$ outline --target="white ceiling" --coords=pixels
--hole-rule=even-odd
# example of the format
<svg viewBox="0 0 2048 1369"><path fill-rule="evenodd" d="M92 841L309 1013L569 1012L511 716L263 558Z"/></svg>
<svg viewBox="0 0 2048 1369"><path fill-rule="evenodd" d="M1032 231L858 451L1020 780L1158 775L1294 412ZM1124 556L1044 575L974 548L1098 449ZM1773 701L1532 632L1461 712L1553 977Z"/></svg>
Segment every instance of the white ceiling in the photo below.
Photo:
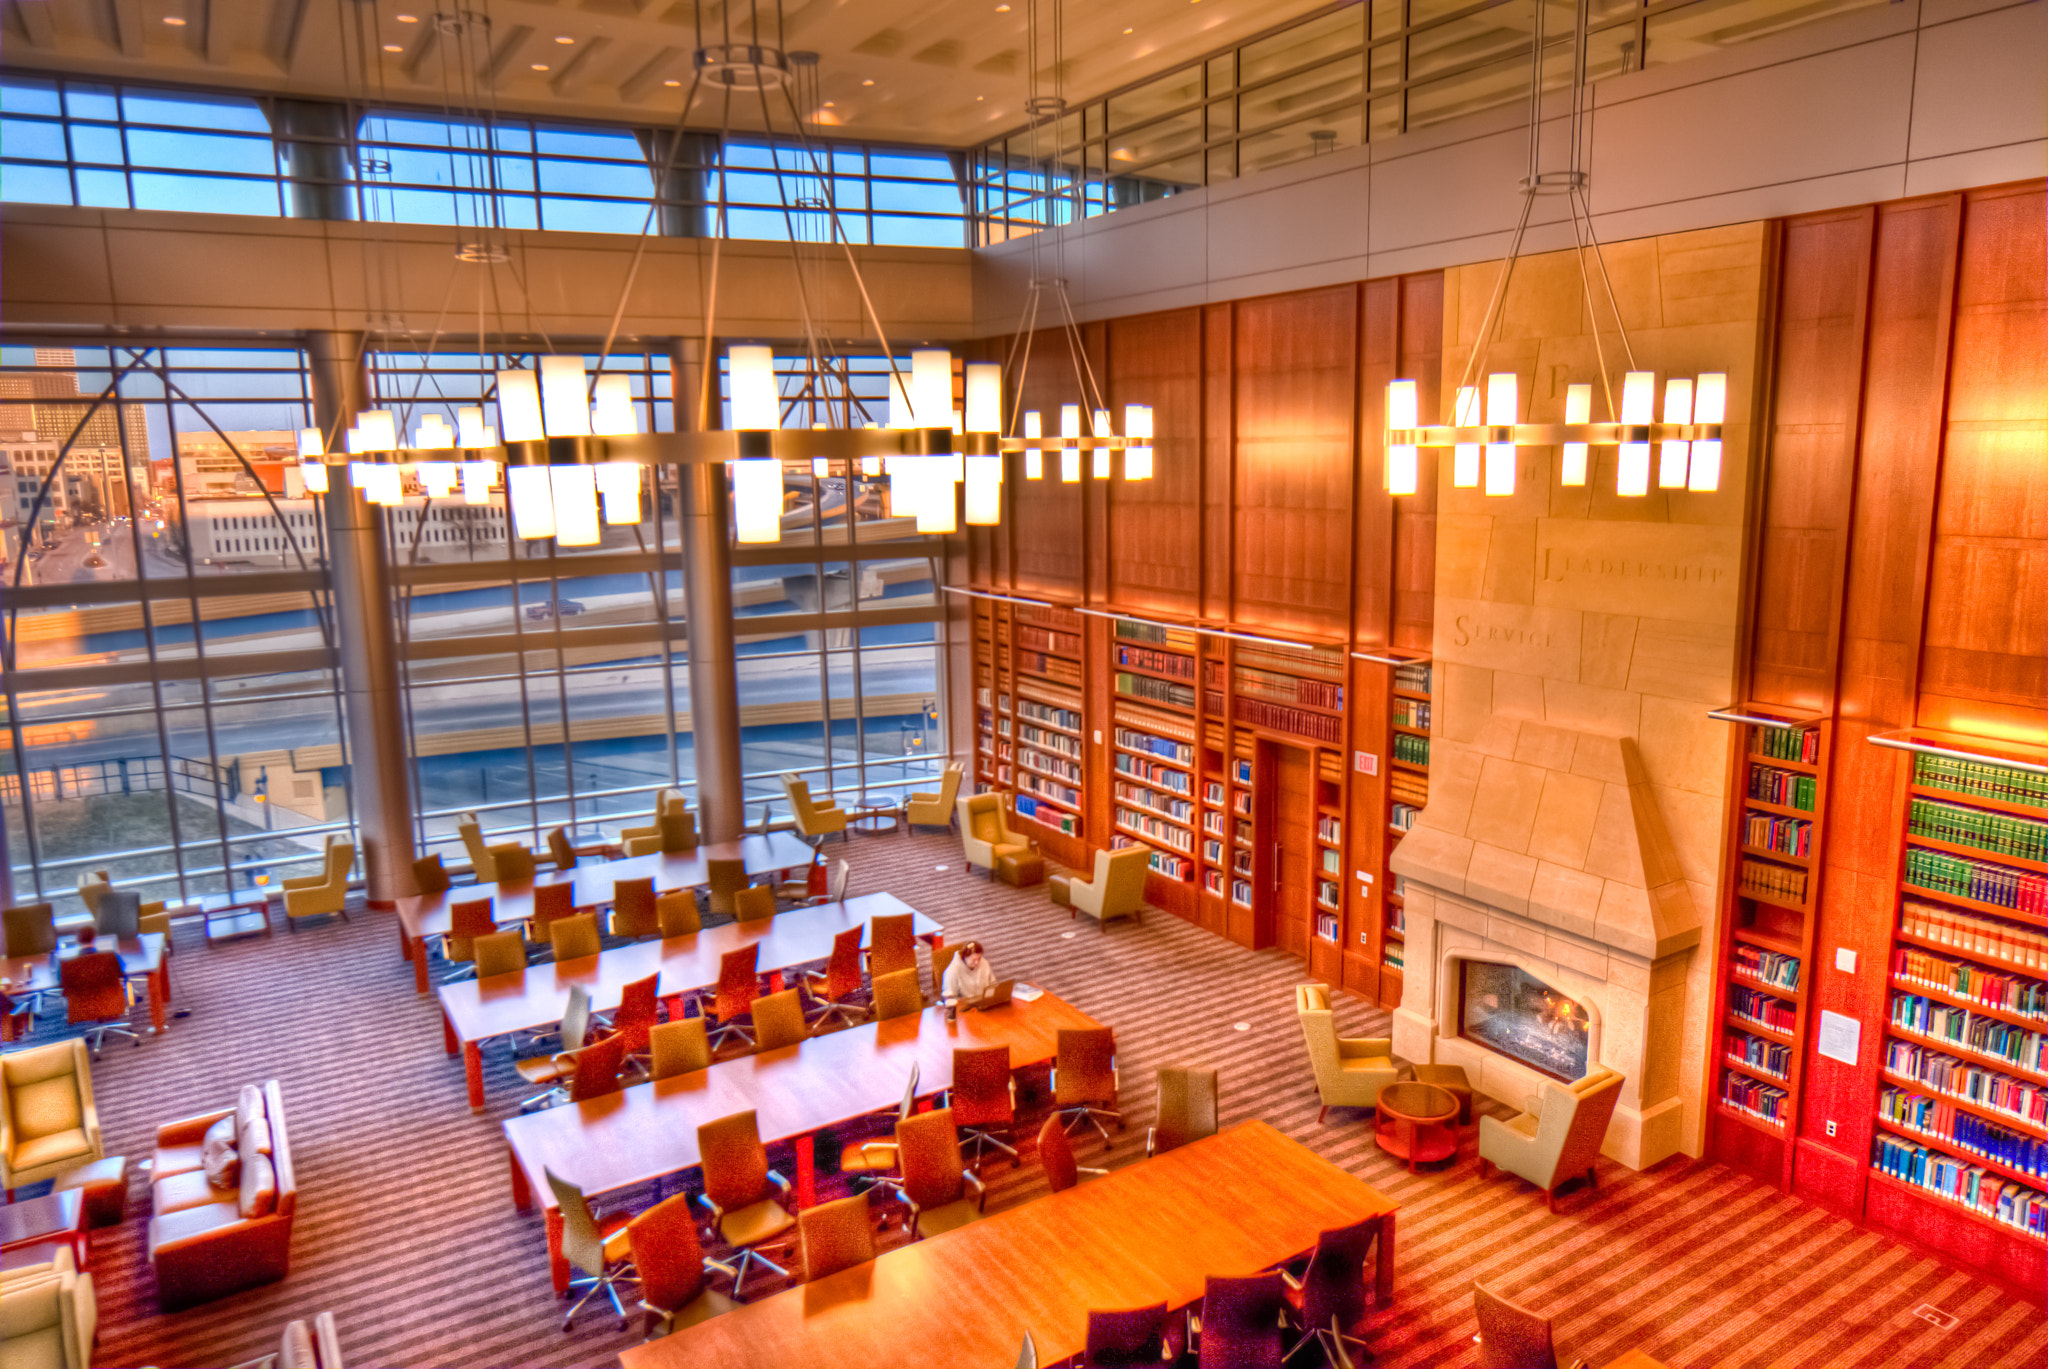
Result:
<svg viewBox="0 0 2048 1369"><path fill-rule="evenodd" d="M0 35L7 67L318 97L364 96L437 107L463 64L450 66L456 44L435 29L434 12L463 9L489 17L489 43L473 46L475 75L503 110L540 115L666 123L678 114L687 88L700 11L708 43L730 17L743 28L756 0L695 4L687 0L0 0ZM843 136L964 147L1024 124L1026 2L1016 0L782 0L788 28L782 47L820 53L818 113ZM1309 13L1332 8L1331 0L1067 0L1064 89L1070 102L1097 96ZM734 99L734 125L759 128L759 102L750 94ZM717 104L700 98L693 126L717 127ZM1041 55L1042 81L1051 88L1050 52ZM358 48L375 64L364 76ZM759 0L771 17L775 0Z"/></svg>

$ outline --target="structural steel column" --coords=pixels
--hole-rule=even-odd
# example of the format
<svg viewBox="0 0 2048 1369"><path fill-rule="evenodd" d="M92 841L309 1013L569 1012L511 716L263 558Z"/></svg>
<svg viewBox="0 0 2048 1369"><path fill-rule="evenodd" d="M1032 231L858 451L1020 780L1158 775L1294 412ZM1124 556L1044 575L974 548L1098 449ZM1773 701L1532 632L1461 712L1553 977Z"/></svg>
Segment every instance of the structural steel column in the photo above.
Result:
<svg viewBox="0 0 2048 1369"><path fill-rule="evenodd" d="M685 566L685 596L691 712L696 782L706 842L737 840L746 824L732 598L728 483L722 463L681 464L679 523ZM674 406L678 430L707 426L709 405L690 402L707 382L694 340L671 348Z"/></svg>
<svg viewBox="0 0 2048 1369"><path fill-rule="evenodd" d="M297 219L341 221L354 220L354 131L348 106L338 102L290 99L272 100L270 114L274 143L283 155L287 192L286 215Z"/></svg>
<svg viewBox="0 0 2048 1369"><path fill-rule="evenodd" d="M324 499L334 628L348 739L347 754L370 905L379 908L418 891L411 868L415 853L410 771L406 751L401 671L394 629L394 601L384 523L378 512L340 472ZM346 429L357 411L370 407L362 334L326 331L309 333L306 340L312 376L316 422L330 436Z"/></svg>

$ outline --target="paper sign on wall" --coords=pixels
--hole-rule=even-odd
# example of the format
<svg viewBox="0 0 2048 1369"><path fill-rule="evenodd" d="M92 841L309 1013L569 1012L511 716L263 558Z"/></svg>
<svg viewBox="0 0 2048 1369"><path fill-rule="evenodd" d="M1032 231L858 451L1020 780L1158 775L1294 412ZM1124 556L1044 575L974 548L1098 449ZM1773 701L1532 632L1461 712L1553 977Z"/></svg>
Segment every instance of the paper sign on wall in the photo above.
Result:
<svg viewBox="0 0 2048 1369"><path fill-rule="evenodd" d="M1854 1066L1858 1061L1860 1034L1860 1024L1858 1020L1823 1009L1820 1014L1818 1054Z"/></svg>
<svg viewBox="0 0 2048 1369"><path fill-rule="evenodd" d="M1354 763L1356 771L1368 775L1376 775L1378 768L1378 757L1376 753L1360 751L1354 753Z"/></svg>

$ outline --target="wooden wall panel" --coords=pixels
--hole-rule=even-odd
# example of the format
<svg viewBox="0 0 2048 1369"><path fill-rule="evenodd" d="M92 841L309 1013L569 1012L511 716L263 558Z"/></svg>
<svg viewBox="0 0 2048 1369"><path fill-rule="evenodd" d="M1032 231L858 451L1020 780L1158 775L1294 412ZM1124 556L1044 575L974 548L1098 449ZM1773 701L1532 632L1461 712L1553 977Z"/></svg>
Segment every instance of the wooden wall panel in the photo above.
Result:
<svg viewBox="0 0 2048 1369"><path fill-rule="evenodd" d="M1235 483L1235 445L1234 408L1231 381L1236 305L1225 303L1201 308L1202 426L1201 617L1228 622L1234 617L1231 593L1232 543L1232 493Z"/></svg>
<svg viewBox="0 0 2048 1369"><path fill-rule="evenodd" d="M1350 596L1350 511L1357 374L1357 286L1240 302L1236 316L1234 574L1236 618L1284 632L1305 632L1337 640L1346 634Z"/></svg>
<svg viewBox="0 0 2048 1369"><path fill-rule="evenodd" d="M1387 642L1395 648L1427 652L1433 638L1438 461L1422 461L1417 494L1398 502L1395 533L1393 625ZM1420 413L1427 415L1439 413L1443 342L1443 278L1440 272L1401 278L1400 375L1418 380Z"/></svg>
<svg viewBox="0 0 2048 1369"><path fill-rule="evenodd" d="M1181 617L1195 617L1200 610L1202 557L1190 552L1200 547L1202 504L1202 342L1199 312L1190 309L1115 321L1109 325L1109 396L1121 430L1124 406L1135 403L1152 405L1155 428L1154 478L1140 483L1119 482L1109 491L1108 599L1120 607Z"/></svg>
<svg viewBox="0 0 2048 1369"><path fill-rule="evenodd" d="M1008 588L1019 594L1044 596L1071 603L1082 597L1085 569L1082 485L1064 485L1059 481L1057 459L1048 459L1045 478L1037 481L1018 479L1009 493L1008 519L1013 525L1013 577ZM1060 405L1081 402L1081 390L1065 333L1042 329L1033 339L1021 391L1021 409L1040 411L1047 432L1058 432Z"/></svg>

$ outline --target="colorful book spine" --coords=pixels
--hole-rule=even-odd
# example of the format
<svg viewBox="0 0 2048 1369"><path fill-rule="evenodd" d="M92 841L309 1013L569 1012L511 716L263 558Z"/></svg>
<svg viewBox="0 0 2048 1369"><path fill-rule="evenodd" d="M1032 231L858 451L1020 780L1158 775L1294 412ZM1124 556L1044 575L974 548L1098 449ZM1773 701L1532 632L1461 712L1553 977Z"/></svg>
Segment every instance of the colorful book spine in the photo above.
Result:
<svg viewBox="0 0 2048 1369"><path fill-rule="evenodd" d="M1729 1008L1731 1015L1750 1023L1788 1034L1796 1031L1797 1017L1795 1006L1782 999L1762 992L1731 985L1729 991Z"/></svg>
<svg viewBox="0 0 2048 1369"><path fill-rule="evenodd" d="M1738 973L1789 991L1798 991L1801 962L1796 956L1764 950L1746 943L1735 943L1733 957Z"/></svg>
<svg viewBox="0 0 2048 1369"><path fill-rule="evenodd" d="M1182 654L1142 648L1118 646L1116 654L1117 665L1193 681L1195 672L1193 658Z"/></svg>
<svg viewBox="0 0 2048 1369"><path fill-rule="evenodd" d="M1741 863L1740 886L1743 893L1760 898L1794 904L1803 904L1807 898L1808 876L1807 871L1746 859Z"/></svg>
<svg viewBox="0 0 2048 1369"><path fill-rule="evenodd" d="M1723 1075L1721 1098L1723 1103L1735 1110L1780 1127L1784 1126L1789 1107L1789 1094L1786 1090L1739 1073L1730 1072Z"/></svg>
<svg viewBox="0 0 2048 1369"><path fill-rule="evenodd" d="M2048 917L2048 875L2037 874L1978 859L1909 845L1906 854L1906 883L1920 889L1961 897L2035 916Z"/></svg>
<svg viewBox="0 0 2048 1369"><path fill-rule="evenodd" d="M1430 727L1431 705L1428 701L1396 696L1392 702L1391 718L1394 725L1426 730Z"/></svg>
<svg viewBox="0 0 2048 1369"><path fill-rule="evenodd" d="M1395 668L1394 687L1400 690L1421 694L1431 694L1432 669L1430 663L1409 663Z"/></svg>
<svg viewBox="0 0 2048 1369"><path fill-rule="evenodd" d="M1114 769L1120 774L1185 795L1191 792L1192 778L1184 771L1120 752L1114 758Z"/></svg>
<svg viewBox="0 0 2048 1369"><path fill-rule="evenodd" d="M1937 944L1954 947L1959 953L1994 959L2022 968L2048 971L2048 932L1987 914L1976 913L1908 898L1901 903L1901 929L1906 933Z"/></svg>
<svg viewBox="0 0 2048 1369"><path fill-rule="evenodd" d="M1910 801L1908 832L1915 835L2037 862L2048 861L2048 822L1926 798L1915 798Z"/></svg>
<svg viewBox="0 0 2048 1369"><path fill-rule="evenodd" d="M1195 703L1195 691L1191 686L1128 672L1117 672L1114 677L1115 692L1123 696L1192 710Z"/></svg>
<svg viewBox="0 0 2048 1369"><path fill-rule="evenodd" d="M1430 738L1407 733L1396 733L1393 737L1392 751L1395 759L1404 763L1427 767L1429 762Z"/></svg>
<svg viewBox="0 0 2048 1369"><path fill-rule="evenodd" d="M1874 1144L1873 1167L1889 1176L1973 1210L1997 1222L2036 1235L2048 1235L2048 1199L2038 1190L1986 1171L1982 1167L1899 1137L1880 1133Z"/></svg>
<svg viewBox="0 0 2048 1369"><path fill-rule="evenodd" d="M1810 858L1812 854L1811 843L1814 824L1809 820L1786 817L1762 812L1751 811L1745 814L1744 844L1751 848L1802 858Z"/></svg>
<svg viewBox="0 0 2048 1369"><path fill-rule="evenodd" d="M2048 775L1982 762L1950 757L1918 754L1915 759L1914 783L1920 787L1937 789L2041 809L2048 813Z"/></svg>
<svg viewBox="0 0 2048 1369"><path fill-rule="evenodd" d="M1077 733L1082 728L1082 719L1079 712L1072 710L1039 703L1029 699L1019 699L1015 712L1020 717Z"/></svg>
<svg viewBox="0 0 2048 1369"><path fill-rule="evenodd" d="M1788 1079L1792 1058L1792 1048L1784 1044L1767 1040L1742 1031L1732 1029L1724 1033L1724 1052L1728 1057L1782 1081Z"/></svg>
<svg viewBox="0 0 2048 1369"><path fill-rule="evenodd" d="M1114 733L1116 745L1132 751L1143 752L1182 766L1193 764L1194 748L1189 743L1119 726Z"/></svg>
<svg viewBox="0 0 2048 1369"><path fill-rule="evenodd" d="M1895 977L1939 989L2003 1011L2048 1023L2048 983L2023 976L1995 971L1968 962L1951 960L1904 945L1895 947L1892 968Z"/></svg>
<svg viewBox="0 0 2048 1369"><path fill-rule="evenodd" d="M1958 1059L1933 1048L1906 1040L1888 1039L1885 1048L1884 1069L1891 1074L1914 1081L1934 1091L2016 1119L2039 1128L2048 1128L2048 1086L2020 1080L1985 1065Z"/></svg>
<svg viewBox="0 0 2048 1369"><path fill-rule="evenodd" d="M1981 1118L1948 1102L1888 1085L1881 1095L1877 1114L1896 1125L1942 1140L1952 1148L1993 1161L2036 1178L2048 1178L2048 1141Z"/></svg>
<svg viewBox="0 0 2048 1369"><path fill-rule="evenodd" d="M1893 993L1889 1018L1894 1027L2008 1062L2020 1068L2038 1073L2048 1073L2048 1035L1915 994Z"/></svg>
<svg viewBox="0 0 2048 1369"><path fill-rule="evenodd" d="M1817 799L1817 780L1815 776L1782 770L1762 765L1751 765L1749 769L1748 798L1809 812L1814 810Z"/></svg>
<svg viewBox="0 0 2048 1369"><path fill-rule="evenodd" d="M1820 736L1818 729L1795 729L1757 726L1750 729L1751 753L1774 759L1805 764L1817 764Z"/></svg>

